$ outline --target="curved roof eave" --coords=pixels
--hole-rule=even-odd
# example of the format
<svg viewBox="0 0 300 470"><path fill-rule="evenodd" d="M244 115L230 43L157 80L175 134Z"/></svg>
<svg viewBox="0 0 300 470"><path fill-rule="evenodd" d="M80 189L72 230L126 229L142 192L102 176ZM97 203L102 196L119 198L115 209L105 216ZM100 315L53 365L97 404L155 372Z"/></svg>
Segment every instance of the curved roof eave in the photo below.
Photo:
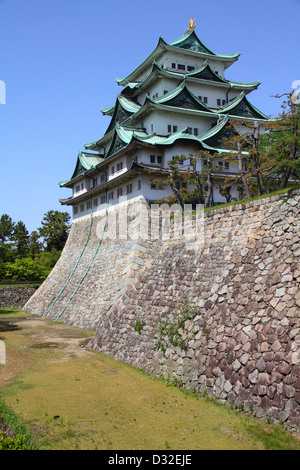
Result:
<svg viewBox="0 0 300 470"><path fill-rule="evenodd" d="M244 91L242 91L239 95L230 102L219 108L218 113L222 115L224 114L228 114L228 111L231 111L237 106L241 103L241 101L245 100L248 106L256 113L261 117L256 119L261 119L265 120L269 118L251 103L248 100Z"/></svg>
<svg viewBox="0 0 300 470"><path fill-rule="evenodd" d="M135 77L143 71L146 67L151 66L151 63L155 60L165 51L176 52L178 53L179 50L184 51L185 54L191 55L194 57L200 57L205 59L212 58L210 59L220 60L228 62L228 66L235 62L240 56L240 52L230 55L226 55L216 54L211 51L197 38L199 42L208 52L201 52L189 49L184 48L174 44L180 40L178 40L168 43L160 36L158 43L156 47L148 57L137 67L129 74L125 78L116 80L118 85L125 86L131 82L135 82Z"/></svg>

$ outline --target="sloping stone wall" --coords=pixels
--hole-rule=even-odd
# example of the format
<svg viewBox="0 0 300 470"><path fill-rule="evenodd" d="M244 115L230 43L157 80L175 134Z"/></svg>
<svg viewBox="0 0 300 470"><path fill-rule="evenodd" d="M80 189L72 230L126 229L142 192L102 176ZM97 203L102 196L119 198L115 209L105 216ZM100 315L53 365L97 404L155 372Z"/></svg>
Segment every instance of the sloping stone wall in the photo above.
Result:
<svg viewBox="0 0 300 470"><path fill-rule="evenodd" d="M96 328L97 332L88 347L113 356L139 368L199 392L206 392L223 401L230 401L261 414L300 427L300 326L299 314L300 300L300 230L299 193L292 193L225 208L206 213L204 243L193 250L187 248L184 240L150 240L104 241L83 284L62 315L61 320L80 326ZM62 257L48 279L26 306L26 310L42 314L52 301L70 271L83 244L88 226L84 222L74 224ZM175 319L182 314L179 306L184 298L190 308L195 304L198 309L191 309L191 318L180 323ZM83 267L94 253L97 237L93 236L89 242ZM172 327L173 345L167 332L167 327ZM78 269L73 287L81 276ZM58 310L49 312L49 317L54 318Z"/></svg>

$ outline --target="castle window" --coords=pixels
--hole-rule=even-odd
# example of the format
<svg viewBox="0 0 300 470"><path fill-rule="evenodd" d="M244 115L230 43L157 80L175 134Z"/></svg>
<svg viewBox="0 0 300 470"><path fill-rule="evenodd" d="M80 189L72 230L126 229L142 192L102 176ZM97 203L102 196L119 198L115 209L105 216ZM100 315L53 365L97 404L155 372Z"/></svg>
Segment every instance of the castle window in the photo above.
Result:
<svg viewBox="0 0 300 470"><path fill-rule="evenodd" d="M87 209L90 209L91 207L91 201L88 201L87 204Z"/></svg>
<svg viewBox="0 0 300 470"><path fill-rule="evenodd" d="M151 182L151 186L150 184L151 189L157 189L157 185L156 184Z"/></svg>
<svg viewBox="0 0 300 470"><path fill-rule="evenodd" d="M76 207L78 206L74 207L74 215L78 213L78 207Z"/></svg>
<svg viewBox="0 0 300 470"><path fill-rule="evenodd" d="M228 170L229 170L229 162L225 162L224 166L225 164L225 169Z"/></svg>
<svg viewBox="0 0 300 470"><path fill-rule="evenodd" d="M138 180L138 190L141 190L141 180Z"/></svg>
<svg viewBox="0 0 300 470"><path fill-rule="evenodd" d="M117 171L121 171L119 170L123 169L123 162L121 162L117 164Z"/></svg>
<svg viewBox="0 0 300 470"><path fill-rule="evenodd" d="M222 106L226 104L226 100L222 99L217 99L217 106Z"/></svg>
<svg viewBox="0 0 300 470"><path fill-rule="evenodd" d="M194 128L194 135L197 136L198 136L198 128Z"/></svg>
<svg viewBox="0 0 300 470"><path fill-rule="evenodd" d="M122 192L122 188L118 188L117 191L117 196L118 198L122 196L123 190Z"/></svg>
<svg viewBox="0 0 300 470"><path fill-rule="evenodd" d="M80 211L83 212L84 210L84 204L81 204L80 207Z"/></svg>
<svg viewBox="0 0 300 470"><path fill-rule="evenodd" d="M196 68L192 66L187 66L187 70L190 71L194 70Z"/></svg>
<svg viewBox="0 0 300 470"><path fill-rule="evenodd" d="M126 192L128 194L132 193L132 184L128 184L130 185L127 185Z"/></svg>
<svg viewBox="0 0 300 470"><path fill-rule="evenodd" d="M98 200L96 197L93 201L94 208L95 207L98 205Z"/></svg>
<svg viewBox="0 0 300 470"><path fill-rule="evenodd" d="M106 196L104 195L102 195L101 198L101 204L104 204L106 200Z"/></svg>
<svg viewBox="0 0 300 470"><path fill-rule="evenodd" d="M172 63L171 66L174 70L176 67L176 63Z"/></svg>
<svg viewBox="0 0 300 470"><path fill-rule="evenodd" d="M109 200L112 200L114 198L114 194L113 191L109 193Z"/></svg>
<svg viewBox="0 0 300 470"><path fill-rule="evenodd" d="M205 105L206 104L208 103L208 98L207 97L203 97L203 101Z"/></svg>
<svg viewBox="0 0 300 470"><path fill-rule="evenodd" d="M75 193L76 192L80 191L80 185L77 185L75 189Z"/></svg>
<svg viewBox="0 0 300 470"><path fill-rule="evenodd" d="M106 182L106 174L104 173L102 174L101 175L101 183Z"/></svg>
<svg viewBox="0 0 300 470"><path fill-rule="evenodd" d="M177 132L178 130L178 126L173 126L173 132Z"/></svg>
<svg viewBox="0 0 300 470"><path fill-rule="evenodd" d="M171 133L172 131L172 126L170 125L168 125L168 133Z"/></svg>
<svg viewBox="0 0 300 470"><path fill-rule="evenodd" d="M178 64L178 70L185 70L186 68L184 64Z"/></svg>
<svg viewBox="0 0 300 470"><path fill-rule="evenodd" d="M113 165L111 168L111 174L114 174L115 170L115 168Z"/></svg>
<svg viewBox="0 0 300 470"><path fill-rule="evenodd" d="M84 187L84 183L81 183L81 188L83 191Z"/></svg>
<svg viewBox="0 0 300 470"><path fill-rule="evenodd" d="M168 90L164 90L164 95L168 93Z"/></svg>
<svg viewBox="0 0 300 470"><path fill-rule="evenodd" d="M153 155L150 155L150 163L152 164L156 164L161 165L162 163L162 156L158 155L157 156Z"/></svg>

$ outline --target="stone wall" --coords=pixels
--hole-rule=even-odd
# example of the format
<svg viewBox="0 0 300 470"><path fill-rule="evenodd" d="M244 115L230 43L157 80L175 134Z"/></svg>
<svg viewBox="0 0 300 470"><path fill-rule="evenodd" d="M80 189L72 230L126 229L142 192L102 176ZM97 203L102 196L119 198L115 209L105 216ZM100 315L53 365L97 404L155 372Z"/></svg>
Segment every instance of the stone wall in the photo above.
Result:
<svg viewBox="0 0 300 470"><path fill-rule="evenodd" d="M300 296L300 232L299 193L291 193L284 196L276 196L205 213L204 243L189 249L183 239L147 240L137 236L134 240L105 240L96 253L99 238L93 229L85 251L69 284L47 315L54 320L61 311L60 320L82 327L97 329L96 335L89 344L90 348L103 352L157 376L161 376L189 389L215 396L222 401L229 401L253 411L260 416L267 415L278 420L300 427L300 322L299 318ZM73 269L86 239L88 225L88 221L74 224L61 259L44 284L26 305L25 309L41 315L45 314ZM72 296L90 260L94 259L76 294ZM185 298L190 318L184 317L180 305ZM132 221L133 232L138 230L133 210Z"/></svg>
<svg viewBox="0 0 300 470"><path fill-rule="evenodd" d="M22 309L35 292L37 288L33 287L23 285L25 286L10 286L0 287L0 308L18 308Z"/></svg>

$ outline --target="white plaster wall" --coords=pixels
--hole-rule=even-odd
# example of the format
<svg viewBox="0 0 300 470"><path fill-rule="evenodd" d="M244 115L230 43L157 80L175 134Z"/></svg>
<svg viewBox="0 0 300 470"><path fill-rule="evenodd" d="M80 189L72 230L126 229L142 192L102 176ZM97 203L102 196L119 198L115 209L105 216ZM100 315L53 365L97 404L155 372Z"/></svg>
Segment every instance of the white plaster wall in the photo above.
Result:
<svg viewBox="0 0 300 470"><path fill-rule="evenodd" d="M216 122L216 117L209 118L204 116L197 116L197 114L176 112L151 111L144 117L143 124L147 133L155 132L156 134L165 136L171 134L168 130L168 125L172 126L176 125L179 131L184 129L187 127L197 128L199 136L207 130L210 129L212 123ZM153 132L152 129L151 123L153 126Z"/></svg>

